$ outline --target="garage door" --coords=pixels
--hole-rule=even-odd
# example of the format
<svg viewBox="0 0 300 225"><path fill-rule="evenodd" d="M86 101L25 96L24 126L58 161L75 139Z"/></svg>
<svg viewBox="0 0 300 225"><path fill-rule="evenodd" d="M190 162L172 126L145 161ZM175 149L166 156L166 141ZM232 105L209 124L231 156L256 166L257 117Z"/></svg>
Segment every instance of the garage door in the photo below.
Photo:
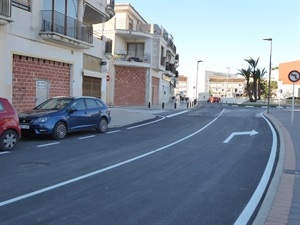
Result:
<svg viewBox="0 0 300 225"><path fill-rule="evenodd" d="M103 79L99 78L85 76L83 78L83 96L91 96L99 98L101 98L101 84L102 80Z"/></svg>

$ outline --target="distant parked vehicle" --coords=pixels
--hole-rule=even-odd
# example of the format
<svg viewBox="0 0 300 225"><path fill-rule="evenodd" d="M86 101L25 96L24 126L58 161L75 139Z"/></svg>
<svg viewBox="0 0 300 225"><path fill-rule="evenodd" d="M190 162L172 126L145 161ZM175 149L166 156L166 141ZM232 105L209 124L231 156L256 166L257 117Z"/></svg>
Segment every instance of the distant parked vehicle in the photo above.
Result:
<svg viewBox="0 0 300 225"><path fill-rule="evenodd" d="M18 143L21 136L21 130L19 124L18 116L16 112L13 107L8 100L8 99L0 97L0 150L8 151L14 149Z"/></svg>
<svg viewBox="0 0 300 225"><path fill-rule="evenodd" d="M31 110L25 111L19 114L20 127L24 136L33 135L50 135L55 139L62 139L69 133L75 131L79 131L92 128L101 133L106 132L108 125L111 121L110 108L100 99L94 97L84 96L82 97L55 97L47 100Z"/></svg>
<svg viewBox="0 0 300 225"><path fill-rule="evenodd" d="M214 103L220 103L221 99L220 97L215 97L211 96L207 101L207 102Z"/></svg>

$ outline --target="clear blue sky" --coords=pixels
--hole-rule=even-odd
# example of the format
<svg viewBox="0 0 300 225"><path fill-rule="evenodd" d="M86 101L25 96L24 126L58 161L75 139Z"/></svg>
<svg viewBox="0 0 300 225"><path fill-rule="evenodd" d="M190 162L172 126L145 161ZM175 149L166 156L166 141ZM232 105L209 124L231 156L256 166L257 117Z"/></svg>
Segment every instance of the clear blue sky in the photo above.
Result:
<svg viewBox="0 0 300 225"><path fill-rule="evenodd" d="M153 23L161 25L173 36L180 62L178 69L180 75L188 76L191 80L196 77L198 60L204 60L199 65L199 84L205 70L217 71L227 73L227 67L230 67L230 73L236 73L237 69L246 68L248 64L243 60L252 57L256 59L260 57L258 67L269 69L270 46L270 42L262 40L265 38L272 38L272 67L277 67L279 63L300 60L300 0L115 0L116 3L130 3L148 23Z"/></svg>

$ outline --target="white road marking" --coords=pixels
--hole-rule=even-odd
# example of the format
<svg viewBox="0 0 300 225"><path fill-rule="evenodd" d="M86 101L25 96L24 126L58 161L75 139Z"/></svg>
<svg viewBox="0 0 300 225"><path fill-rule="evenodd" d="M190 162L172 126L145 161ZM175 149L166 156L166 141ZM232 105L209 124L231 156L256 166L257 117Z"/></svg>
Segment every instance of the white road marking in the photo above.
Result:
<svg viewBox="0 0 300 225"><path fill-rule="evenodd" d="M91 138L97 136L95 135L92 135L88 136L77 138L81 140L82 139L86 139Z"/></svg>
<svg viewBox="0 0 300 225"><path fill-rule="evenodd" d="M234 225L247 224L253 214L263 195L267 187L269 179L270 179L275 161L277 148L277 137L276 132L271 123L267 120L263 114L260 115L265 119L269 126L271 130L273 138L272 143L271 153L266 167L262 177L255 191L250 200L238 218L235 222Z"/></svg>
<svg viewBox="0 0 300 225"><path fill-rule="evenodd" d="M187 110L183 111L173 114L166 116L168 118L176 116L190 111L191 110Z"/></svg>
<svg viewBox="0 0 300 225"><path fill-rule="evenodd" d="M61 142L52 142L54 143L50 143L36 146L39 148L40 147L52 146L51 145L59 144Z"/></svg>
<svg viewBox="0 0 300 225"><path fill-rule="evenodd" d="M131 127L126 128L128 129L132 129L144 126L158 122L165 119L165 117L160 116L158 116L163 118L157 120L146 123Z"/></svg>
<svg viewBox="0 0 300 225"><path fill-rule="evenodd" d="M0 152L0 154L6 154L11 152L8 151L3 151L5 152Z"/></svg>
<svg viewBox="0 0 300 225"><path fill-rule="evenodd" d="M56 184L39 190L22 195L5 201L0 202L0 207L19 201L24 199L29 198L42 193L61 187L70 184L84 179L104 172L121 166L132 162L156 153L166 149L177 144L186 140L194 136L199 133L205 129L213 123L222 115L225 110L224 108L221 113L214 119L206 125L197 131L187 136L169 144L157 149L153 150L149 152L132 158L124 161L104 168L84 175Z"/></svg>
<svg viewBox="0 0 300 225"><path fill-rule="evenodd" d="M120 130L116 130L114 131L108 132L105 134L110 134L120 132Z"/></svg>
<svg viewBox="0 0 300 225"><path fill-rule="evenodd" d="M231 133L231 134L226 140L225 139L223 143L228 143L234 136L239 135L247 135L252 136L258 134L258 132L254 130L250 131L240 132L235 132Z"/></svg>

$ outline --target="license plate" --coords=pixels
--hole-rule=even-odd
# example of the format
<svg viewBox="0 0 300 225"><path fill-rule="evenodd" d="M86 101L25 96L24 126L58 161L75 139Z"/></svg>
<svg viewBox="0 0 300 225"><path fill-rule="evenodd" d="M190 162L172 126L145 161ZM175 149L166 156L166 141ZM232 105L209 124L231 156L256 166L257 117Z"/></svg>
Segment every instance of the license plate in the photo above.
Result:
<svg viewBox="0 0 300 225"><path fill-rule="evenodd" d="M28 125L21 124L20 127L22 129L30 129L30 126Z"/></svg>

